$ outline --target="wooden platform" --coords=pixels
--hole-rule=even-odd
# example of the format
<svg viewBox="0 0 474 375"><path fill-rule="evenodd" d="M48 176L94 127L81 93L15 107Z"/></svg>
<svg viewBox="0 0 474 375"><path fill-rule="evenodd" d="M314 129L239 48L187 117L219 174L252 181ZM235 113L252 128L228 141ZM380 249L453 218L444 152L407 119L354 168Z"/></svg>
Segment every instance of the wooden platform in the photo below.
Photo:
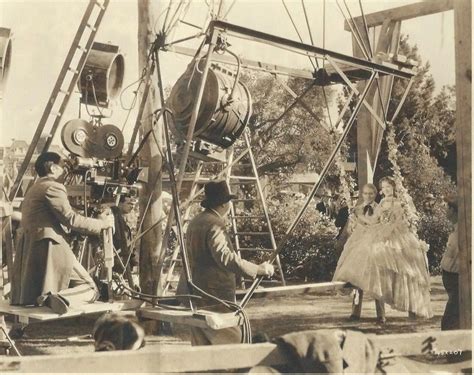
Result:
<svg viewBox="0 0 474 375"><path fill-rule="evenodd" d="M138 310L137 315L142 318L169 322L203 328L210 328L215 330L237 326L243 324L243 320L234 313L218 313L199 309L196 313L189 310L168 310L161 308L144 307ZM299 294L311 294L324 293L342 289L346 286L347 282L326 282L322 283L318 283L284 286L261 288L257 289L252 298L271 296L279 296ZM245 290L236 292L239 297L242 297L248 292Z"/></svg>
<svg viewBox="0 0 474 375"><path fill-rule="evenodd" d="M204 310L198 310L196 313L189 310L168 310L149 307L138 309L137 316L141 318L164 321L191 326L203 328L210 328L215 330L233 327L243 324L243 321L241 317L235 315L235 313L217 313Z"/></svg>
<svg viewBox="0 0 474 375"><path fill-rule="evenodd" d="M340 290L346 287L347 282L323 282L321 283L315 283L283 286L273 287L257 288L252 297L253 298L260 298L270 296L282 296L286 295L307 294L314 294L323 293ZM238 297L243 297L247 292L247 290L240 290L236 292Z"/></svg>
<svg viewBox="0 0 474 375"><path fill-rule="evenodd" d="M43 372L48 373L81 372L89 372L94 373L101 371L112 373L163 372L217 372L224 369L244 369L259 365L275 366L285 364L292 360L273 343L263 343L259 344L241 344L191 347L191 346L166 345L155 348L146 347L137 351L124 351L87 353L71 353L64 355L41 355L21 357L0 357L0 372ZM455 350L468 351L472 350L471 331L467 330L457 331L440 331L405 334L375 335L367 335L383 348L381 353L391 353L395 357L426 354L426 343L430 338L438 351L450 351ZM469 373L473 363L469 360L456 364L440 365L426 364L417 367L424 373Z"/></svg>
<svg viewBox="0 0 474 375"><path fill-rule="evenodd" d="M111 303L97 302L85 305L78 309L72 309L68 312L62 315L52 312L52 310L47 307L36 307L14 306L10 305L8 301L2 300L0 302L0 314L18 316L20 323L28 323L31 321L44 321L62 319L84 315L112 311L132 310L140 307L143 303L142 301L134 300L130 300L116 301Z"/></svg>

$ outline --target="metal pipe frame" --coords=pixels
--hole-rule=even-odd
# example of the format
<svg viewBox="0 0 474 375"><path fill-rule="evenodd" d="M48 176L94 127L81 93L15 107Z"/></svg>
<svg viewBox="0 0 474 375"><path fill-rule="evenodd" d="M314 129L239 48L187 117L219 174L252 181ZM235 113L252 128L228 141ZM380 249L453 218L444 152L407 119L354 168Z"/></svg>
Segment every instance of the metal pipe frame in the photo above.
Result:
<svg viewBox="0 0 474 375"><path fill-rule="evenodd" d="M210 67L212 54L217 40L217 33L211 33L210 41L207 53L205 57L205 65L199 81L197 97L193 107L191 118L186 137L186 141L178 169L178 175L176 179L176 190L180 192L185 173L185 170L194 134L194 130L197 122L198 116L208 72ZM173 222L175 218L175 214L174 210L170 210L168 216L162 243L161 256L159 261L160 269L164 259L164 255L168 246L169 236ZM175 197L173 197L172 205L178 205L177 200L175 203Z"/></svg>
<svg viewBox="0 0 474 375"><path fill-rule="evenodd" d="M184 241L184 232L180 214L179 197L174 174L174 166L172 156L171 145L169 133L169 128L167 112L166 109L163 113L163 121L165 137L167 162L169 167L169 173L171 184L171 188L173 203L173 209L178 231L178 239L185 275L189 289L189 293L193 295L192 282L192 277L185 244ZM160 94L161 106L164 110L166 104L164 96L163 83L158 53L156 48L154 52L154 57L157 67L156 71L158 82L158 86ZM159 268L161 274L161 259L164 259L164 251L166 250L168 243L168 239L166 242L166 248L162 249L160 256ZM191 298L189 301L191 309L195 310Z"/></svg>
<svg viewBox="0 0 474 375"><path fill-rule="evenodd" d="M358 90L355 86L348 78L343 71L339 68L337 64L332 58L328 56L327 59L328 61L344 80L349 88L356 94L360 94ZM376 112L370 104L369 104L364 98L363 103L366 108L372 115L376 120L383 130L385 130L385 124L383 120L378 116ZM378 74L376 72L376 80Z"/></svg>
<svg viewBox="0 0 474 375"><path fill-rule="evenodd" d="M264 43L275 46L279 48L286 48L298 53L317 58L331 57L335 61L343 62L349 65L366 70L407 79L411 78L415 73L409 69L400 69L351 56L303 43L266 33L235 25L224 21L216 20L210 22L209 28L212 36L217 31L238 37Z"/></svg>
<svg viewBox="0 0 474 375"><path fill-rule="evenodd" d="M315 183L312 190L307 197L306 201L293 221L287 230L285 235L280 242L276 251L270 257L269 261L273 262L279 254L302 217L314 196L320 187L331 166L335 159L335 158L353 125L365 98L374 81L377 72L373 72L362 93L357 95L359 95L359 99L345 128L343 133L339 139L330 156L323 168L318 179ZM253 283L249 290L240 302L240 306L243 308L247 305L252 295L263 279L260 275Z"/></svg>

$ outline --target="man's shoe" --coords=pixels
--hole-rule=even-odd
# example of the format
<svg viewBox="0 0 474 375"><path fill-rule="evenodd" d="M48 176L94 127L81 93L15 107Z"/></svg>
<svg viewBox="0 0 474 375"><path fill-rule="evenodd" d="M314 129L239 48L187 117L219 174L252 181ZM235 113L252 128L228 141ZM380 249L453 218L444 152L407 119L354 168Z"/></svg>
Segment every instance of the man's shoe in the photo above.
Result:
<svg viewBox="0 0 474 375"><path fill-rule="evenodd" d="M57 294L50 294L46 300L45 299L44 305L47 306L52 309L54 313L62 315L69 311L69 302L63 297Z"/></svg>
<svg viewBox="0 0 474 375"><path fill-rule="evenodd" d="M356 321L360 320L360 316L359 316L352 314L351 314L349 318L350 321Z"/></svg>
<svg viewBox="0 0 474 375"><path fill-rule="evenodd" d="M46 305L45 304L46 300L48 299L51 294L49 291L48 293L41 295L36 299L36 305L41 307Z"/></svg>
<svg viewBox="0 0 474 375"><path fill-rule="evenodd" d="M386 318L384 317L377 317L377 324L379 324L384 325L386 322Z"/></svg>

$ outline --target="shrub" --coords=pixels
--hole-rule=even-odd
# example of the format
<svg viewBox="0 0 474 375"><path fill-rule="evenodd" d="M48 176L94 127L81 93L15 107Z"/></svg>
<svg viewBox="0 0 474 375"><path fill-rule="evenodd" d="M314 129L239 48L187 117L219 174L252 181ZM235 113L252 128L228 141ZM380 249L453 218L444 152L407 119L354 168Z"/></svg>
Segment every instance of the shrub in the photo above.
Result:
<svg viewBox="0 0 474 375"><path fill-rule="evenodd" d="M338 230L331 219L319 213L315 208L315 204L311 203L300 221L286 243L280 254L281 262L285 275L289 278L296 278L311 281L327 281L331 280L336 267L338 256L335 250L335 240ZM268 203L273 229L278 244L281 240L303 204L306 198L290 196L284 196L277 199L270 199Z"/></svg>

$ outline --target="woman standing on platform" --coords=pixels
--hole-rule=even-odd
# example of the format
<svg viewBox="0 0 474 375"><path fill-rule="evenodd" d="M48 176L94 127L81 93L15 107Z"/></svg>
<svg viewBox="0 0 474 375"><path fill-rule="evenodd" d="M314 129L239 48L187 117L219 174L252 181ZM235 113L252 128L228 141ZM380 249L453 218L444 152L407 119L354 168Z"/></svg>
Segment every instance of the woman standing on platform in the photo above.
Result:
<svg viewBox="0 0 474 375"><path fill-rule="evenodd" d="M355 230L348 240L340 257L333 280L349 282L377 300L388 304L395 309L409 312L411 316L416 316L428 318L432 316L430 304L430 282L426 254L429 246L423 241L410 229L402 201L396 196L395 181L388 176L380 180L379 186L384 197L374 211L374 215L361 218Z"/></svg>

